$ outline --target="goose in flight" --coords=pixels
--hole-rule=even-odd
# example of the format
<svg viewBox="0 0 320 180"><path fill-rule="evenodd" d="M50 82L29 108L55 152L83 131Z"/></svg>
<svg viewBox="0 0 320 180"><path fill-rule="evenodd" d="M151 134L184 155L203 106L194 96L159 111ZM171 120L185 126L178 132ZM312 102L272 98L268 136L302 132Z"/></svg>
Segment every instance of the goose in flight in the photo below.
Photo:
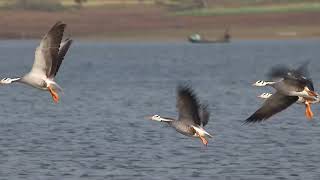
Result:
<svg viewBox="0 0 320 180"><path fill-rule="evenodd" d="M298 100L295 102L298 104L302 104L300 105L304 104L306 107L306 112L305 110L306 117L310 117L309 116L308 114L310 113L311 118L313 115L312 111L308 109L311 108L308 104L316 104L320 103L320 97L316 97L318 98L315 100L306 100L306 99L302 97L298 97ZM268 99L269 98L272 96L272 93L263 93L259 95L258 98L264 99Z"/></svg>
<svg viewBox="0 0 320 180"><path fill-rule="evenodd" d="M23 83L31 86L40 90L49 91L55 103L59 101L58 91L62 91L61 87L54 81L54 79L61 65L64 58L72 43L72 39L66 39L62 42L63 35L66 25L60 21L56 23L42 39L40 43L35 52L35 57L34 62L32 68L30 72L21 77L15 78L4 78L0 81L0 85L9 84L16 82Z"/></svg>
<svg viewBox="0 0 320 180"><path fill-rule="evenodd" d="M261 87L266 86L270 86L274 88L278 91L285 95L292 96L298 96L316 100L316 98L318 95L314 90L314 88L312 80L309 76L309 73L307 69L309 62L306 62L296 69L291 69L288 67L283 65L279 65L272 68L268 74L268 76L271 80L272 81L267 81L259 80L254 83L253 82L253 86Z"/></svg>
<svg viewBox="0 0 320 180"><path fill-rule="evenodd" d="M316 101L318 97L318 93L314 92L313 84L311 78L308 78L306 70L307 62L297 69L290 69L285 66L279 66L272 68L269 75L273 81L262 81L260 80L253 84L255 86L270 86L276 89L276 93L269 97L264 103L261 108L256 111L256 112L246 119L246 123L260 122L269 118L273 115L285 109L297 101L298 101L299 97L303 97L306 101L306 115L308 119L313 119L313 114L310 105L310 101Z"/></svg>
<svg viewBox="0 0 320 180"><path fill-rule="evenodd" d="M178 132L184 135L194 137L199 137L203 144L207 146L208 142L206 138L209 137L213 137L203 128L208 122L210 114L208 111L207 105L200 105L196 96L193 92L190 86L183 86L179 85L177 88L177 104L176 104L179 115L177 119L170 118L166 117L162 117L157 115L150 116L146 118L151 120L168 123L172 127Z"/></svg>

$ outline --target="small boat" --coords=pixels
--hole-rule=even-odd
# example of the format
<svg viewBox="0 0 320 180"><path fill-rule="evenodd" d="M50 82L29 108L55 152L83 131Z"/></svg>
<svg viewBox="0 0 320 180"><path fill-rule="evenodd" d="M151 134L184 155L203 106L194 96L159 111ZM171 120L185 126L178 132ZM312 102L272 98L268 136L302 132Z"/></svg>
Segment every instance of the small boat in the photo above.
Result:
<svg viewBox="0 0 320 180"><path fill-rule="evenodd" d="M226 30L223 37L215 39L206 39L202 38L200 34L193 34L188 37L188 41L192 43L229 43L231 38L231 34L230 36L229 31L227 28Z"/></svg>

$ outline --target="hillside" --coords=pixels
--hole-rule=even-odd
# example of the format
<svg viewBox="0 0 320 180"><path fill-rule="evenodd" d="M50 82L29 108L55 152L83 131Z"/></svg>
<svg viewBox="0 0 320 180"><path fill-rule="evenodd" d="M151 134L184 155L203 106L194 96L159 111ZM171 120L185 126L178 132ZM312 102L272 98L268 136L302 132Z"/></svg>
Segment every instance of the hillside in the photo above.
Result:
<svg viewBox="0 0 320 180"><path fill-rule="evenodd" d="M259 13L228 13L221 15L213 15L199 16L191 14L177 15L163 6L145 5L132 5L128 6L118 6L88 7L77 9L47 12L43 11L23 10L0 10L0 38L4 39L13 38L39 38L55 21L60 20L65 21L68 25L68 31L72 36L84 39L109 40L125 40L146 41L150 40L161 41L184 41L188 35L195 32L200 33L209 38L220 36L226 27L230 27L233 38L240 39L252 39L271 38L275 39L282 38L303 38L316 37L320 36L320 11L284 12L275 12L269 13L265 12Z"/></svg>

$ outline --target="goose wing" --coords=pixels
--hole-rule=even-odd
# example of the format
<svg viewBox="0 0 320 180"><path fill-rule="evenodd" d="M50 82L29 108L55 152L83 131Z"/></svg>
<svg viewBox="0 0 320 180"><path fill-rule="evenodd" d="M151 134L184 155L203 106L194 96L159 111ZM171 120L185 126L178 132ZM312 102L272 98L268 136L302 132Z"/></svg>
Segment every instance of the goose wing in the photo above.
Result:
<svg viewBox="0 0 320 180"><path fill-rule="evenodd" d="M310 61L306 61L297 68L296 72L302 76L302 78L303 76L306 82L306 86L310 89L308 90L314 91L314 87L312 79L308 70L308 66L310 63Z"/></svg>
<svg viewBox="0 0 320 180"><path fill-rule="evenodd" d="M198 111L199 107L198 101L196 96L193 92L190 86L186 86L179 85L177 88L177 109L179 113L179 117L178 120L183 121L187 123L192 125L196 125L201 126L202 123L201 122Z"/></svg>
<svg viewBox="0 0 320 180"><path fill-rule="evenodd" d="M58 63L57 59L61 41L66 24L65 24L61 22L57 22L42 39L39 46L37 48L35 54L35 58L34 63L31 70L31 73L36 74L40 76L44 76L48 77L55 72L56 72L56 68Z"/></svg>
<svg viewBox="0 0 320 180"><path fill-rule="evenodd" d="M200 107L199 112L199 116L202 123L203 128L205 125L206 127L207 122L208 123L210 116L210 114L208 110L208 105L206 104L202 104Z"/></svg>
<svg viewBox="0 0 320 180"><path fill-rule="evenodd" d="M260 108L253 114L248 118L246 119L245 123L251 123L260 122L269 118L275 114L280 112L288 107L294 103L298 100L298 97L296 96L286 96L278 92L277 92L274 94L269 98L265 101L261 108Z"/></svg>
<svg viewBox="0 0 320 180"><path fill-rule="evenodd" d="M284 65L277 65L273 67L272 67L268 73L267 72L267 77L272 80L277 81L280 79L284 79L282 78L287 77L289 72L290 72L290 68Z"/></svg>
<svg viewBox="0 0 320 180"><path fill-rule="evenodd" d="M55 73L51 75L51 76L55 77L57 73L58 72L63 60L64 60L64 58L70 47L73 41L70 39L66 39L65 41L60 44L60 47L57 60L57 65Z"/></svg>
<svg viewBox="0 0 320 180"><path fill-rule="evenodd" d="M305 87L306 85L310 90L314 89L312 81L310 77L309 78L309 73L307 69L309 62L305 62L307 63L304 63L296 69L291 69L287 66L283 65L279 65L272 67L267 76L274 81L276 81L281 82L283 86L281 86L287 90L294 91L302 91Z"/></svg>

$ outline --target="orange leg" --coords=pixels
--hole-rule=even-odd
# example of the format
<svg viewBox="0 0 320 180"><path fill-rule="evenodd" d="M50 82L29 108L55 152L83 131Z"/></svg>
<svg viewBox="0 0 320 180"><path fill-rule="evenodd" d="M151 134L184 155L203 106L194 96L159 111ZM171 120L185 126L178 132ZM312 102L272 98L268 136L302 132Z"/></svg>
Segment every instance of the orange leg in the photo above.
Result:
<svg viewBox="0 0 320 180"><path fill-rule="evenodd" d="M306 108L305 113L306 116L308 120L312 120L313 116L313 112L312 112L310 104L308 100L306 100L305 103Z"/></svg>
<svg viewBox="0 0 320 180"><path fill-rule="evenodd" d="M57 103L58 103L59 99L59 95L53 90L51 86L50 87L49 85L48 90L50 93L54 102Z"/></svg>
<svg viewBox="0 0 320 180"><path fill-rule="evenodd" d="M209 145L208 144L208 142L204 137L200 136L199 137L200 139L205 146Z"/></svg>

